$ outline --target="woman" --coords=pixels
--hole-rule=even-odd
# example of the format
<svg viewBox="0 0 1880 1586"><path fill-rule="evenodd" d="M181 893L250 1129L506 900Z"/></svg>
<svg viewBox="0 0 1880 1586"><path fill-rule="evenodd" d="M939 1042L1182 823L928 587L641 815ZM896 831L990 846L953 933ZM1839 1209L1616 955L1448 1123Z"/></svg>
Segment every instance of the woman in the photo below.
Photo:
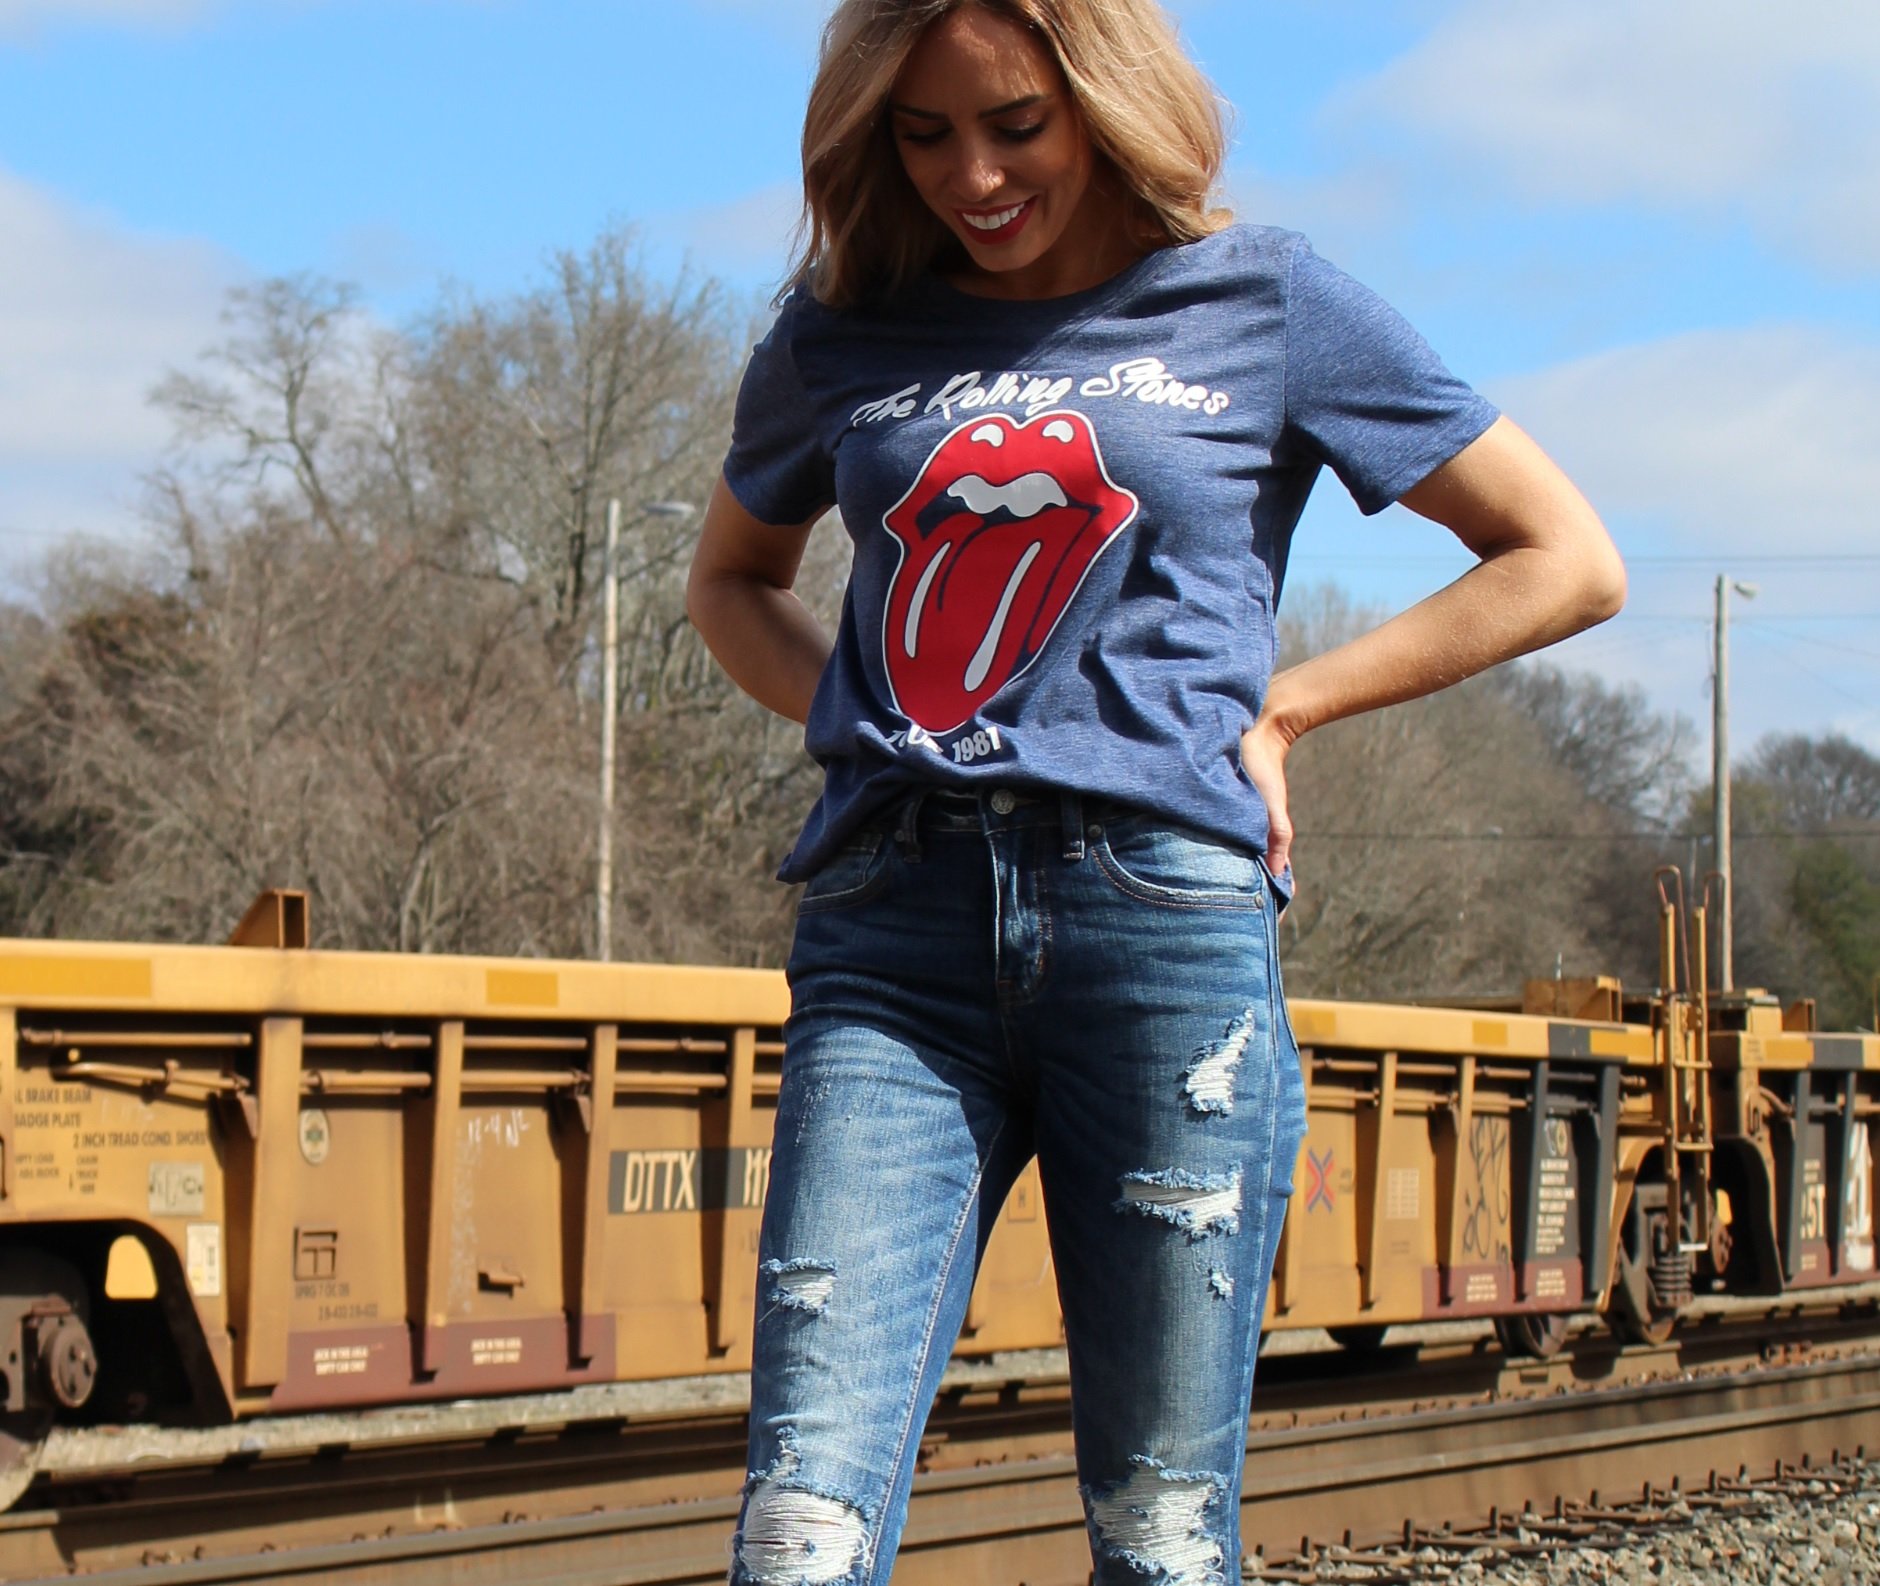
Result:
<svg viewBox="0 0 1880 1586"><path fill-rule="evenodd" d="M1622 566L1592 510L1530 440L1452 376L1394 313L1287 232L1234 225L1207 205L1223 154L1217 105L1153 0L842 0L829 23L804 131L806 247L791 293L745 376L727 468L704 522L689 590L692 619L733 678L763 704L803 723L826 787L781 875L805 885L790 967L793 1003L760 1263L749 1479L732 1578L775 1586L886 1579L898 1541L920 1429L965 1308L977 1255L1015 1174L1037 1154L1068 1341L1079 1469L1098 1581L1217 1583L1238 1571L1237 1498L1255 1351L1304 1108L1273 946L1292 833L1283 768L1290 745L1316 725L1431 691L1607 617L1623 598ZM1373 632L1274 677L1272 620L1292 528L1322 463L1372 512L1397 499L1454 532L1480 560L1466 576ZM790 591L811 523L834 505L856 544L849 593L833 644Z"/></svg>

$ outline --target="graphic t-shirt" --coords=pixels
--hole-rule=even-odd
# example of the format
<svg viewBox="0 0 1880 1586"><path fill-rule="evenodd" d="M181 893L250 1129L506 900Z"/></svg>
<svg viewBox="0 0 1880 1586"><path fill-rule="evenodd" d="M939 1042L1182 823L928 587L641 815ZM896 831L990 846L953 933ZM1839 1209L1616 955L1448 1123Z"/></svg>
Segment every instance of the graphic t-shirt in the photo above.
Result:
<svg viewBox="0 0 1880 1586"><path fill-rule="evenodd" d="M1395 311L1286 231L1239 225L1192 244L1153 251L1101 286L1062 298L1017 301L979 298L929 276L886 303L834 311L796 292L753 355L739 395L726 484L761 523L798 525L835 505L855 547L836 645L810 708L805 746L825 769L825 787L780 875L808 878L854 829L917 787L1055 789L1116 798L1253 850L1265 847L1267 812L1239 765L1238 738L1259 714L1275 658L1274 617L1293 531L1320 466L1331 466L1364 512L1378 512L1487 429L1497 411L1453 376Z"/></svg>

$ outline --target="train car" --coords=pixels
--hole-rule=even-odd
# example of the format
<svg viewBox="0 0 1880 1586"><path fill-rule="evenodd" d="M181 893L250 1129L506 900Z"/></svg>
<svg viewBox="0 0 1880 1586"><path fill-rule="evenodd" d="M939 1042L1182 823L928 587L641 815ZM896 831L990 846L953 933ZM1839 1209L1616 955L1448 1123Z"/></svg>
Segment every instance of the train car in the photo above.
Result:
<svg viewBox="0 0 1880 1586"><path fill-rule="evenodd" d="M224 948L0 941L0 1501L23 1491L53 1418L205 1421L747 1368L787 988L771 971L309 952L304 896L268 893ZM1664 989L1633 998L1611 980L1539 982L1508 1007L1412 1007L1293 1000L1311 1111L1265 1324L1320 1328L1360 1346L1399 1322L1490 1317L1511 1349L1548 1353L1572 1314L1602 1310L1631 1337L1661 1337L1697 1290L1778 1293L1873 1272L1871 1117L1880 1096L1880 1039L1815 1033L1806 1009L1679 990L1668 972ZM1038 1182L1028 1172L1005 1205L969 1309L961 1350L980 1354L1062 1341ZM1667 964L1675 962L1675 911L1667 904Z"/></svg>

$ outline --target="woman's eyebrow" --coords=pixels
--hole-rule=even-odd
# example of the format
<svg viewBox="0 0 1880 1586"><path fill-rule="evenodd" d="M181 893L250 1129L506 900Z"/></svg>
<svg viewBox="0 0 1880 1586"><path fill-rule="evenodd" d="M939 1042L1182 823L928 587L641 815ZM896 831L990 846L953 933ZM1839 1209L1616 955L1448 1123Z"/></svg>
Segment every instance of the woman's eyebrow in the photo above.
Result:
<svg viewBox="0 0 1880 1586"><path fill-rule="evenodd" d="M1048 101L1052 96L1047 93L1036 93L978 112L979 118L984 119L998 116L1031 107ZM890 101L889 107L892 112L918 118L943 122L948 119L944 113Z"/></svg>

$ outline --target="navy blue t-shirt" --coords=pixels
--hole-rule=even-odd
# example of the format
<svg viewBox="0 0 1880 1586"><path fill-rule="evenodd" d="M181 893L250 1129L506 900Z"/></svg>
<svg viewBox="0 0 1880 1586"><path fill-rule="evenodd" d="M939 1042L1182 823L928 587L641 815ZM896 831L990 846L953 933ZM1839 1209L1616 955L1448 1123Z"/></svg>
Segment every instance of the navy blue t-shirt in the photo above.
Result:
<svg viewBox="0 0 1880 1586"><path fill-rule="evenodd" d="M1116 798L1257 851L1266 844L1267 812L1239 765L1239 735L1258 717L1275 657L1274 617L1293 531L1321 465L1330 465L1366 513L1379 511L1484 432L1497 411L1451 374L1396 312L1284 230L1238 225L1195 243L1156 250L1094 289L1049 300L982 299L928 276L887 303L832 311L799 289L753 354L739 397L725 481L745 510L765 524L799 525L836 506L855 546L836 646L810 707L805 746L825 769L825 788L780 876L808 878L851 831L916 786L1064 789Z"/></svg>

